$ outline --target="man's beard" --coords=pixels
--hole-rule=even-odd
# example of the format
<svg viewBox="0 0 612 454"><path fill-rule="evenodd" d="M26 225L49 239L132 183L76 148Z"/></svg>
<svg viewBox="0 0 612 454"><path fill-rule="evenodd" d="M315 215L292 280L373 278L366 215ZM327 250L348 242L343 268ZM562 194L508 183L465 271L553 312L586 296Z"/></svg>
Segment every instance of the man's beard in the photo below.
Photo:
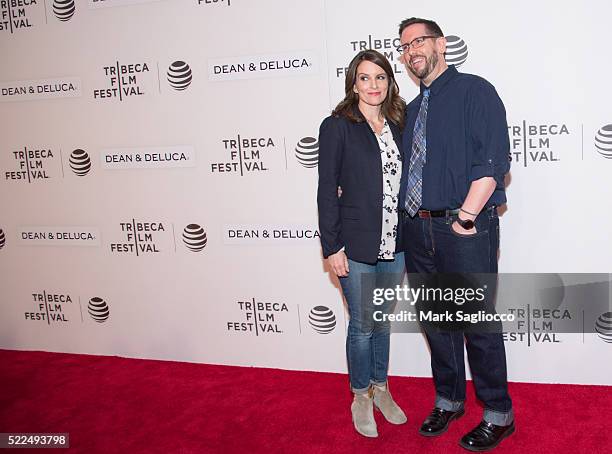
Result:
<svg viewBox="0 0 612 454"><path fill-rule="evenodd" d="M434 69L438 63L438 58L439 58L437 53L433 53L430 58L423 56L421 57L425 58L425 65L419 70L414 69L410 64L408 67L409 69L417 78L422 79L426 78Z"/></svg>

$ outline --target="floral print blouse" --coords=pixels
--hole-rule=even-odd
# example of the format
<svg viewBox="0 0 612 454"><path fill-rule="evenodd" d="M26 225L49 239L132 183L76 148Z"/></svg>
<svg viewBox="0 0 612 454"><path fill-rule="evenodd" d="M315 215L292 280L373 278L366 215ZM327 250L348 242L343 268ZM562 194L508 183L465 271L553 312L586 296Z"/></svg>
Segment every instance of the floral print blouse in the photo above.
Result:
<svg viewBox="0 0 612 454"><path fill-rule="evenodd" d="M396 247L398 220L398 200L402 167L401 155L395 142L390 128L386 120L380 135L375 134L379 143L381 155L383 180L383 202L382 233L378 260L393 260Z"/></svg>

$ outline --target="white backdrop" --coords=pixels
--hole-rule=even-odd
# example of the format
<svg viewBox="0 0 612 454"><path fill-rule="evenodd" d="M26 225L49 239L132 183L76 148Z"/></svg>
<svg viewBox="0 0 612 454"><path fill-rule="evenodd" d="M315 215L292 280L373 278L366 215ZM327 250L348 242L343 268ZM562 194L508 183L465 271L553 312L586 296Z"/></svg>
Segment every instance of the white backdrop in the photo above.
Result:
<svg viewBox="0 0 612 454"><path fill-rule="evenodd" d="M478 74L493 82L506 105L513 155L507 212L502 217L500 272L610 273L612 240L609 234L612 160L612 98L608 24L612 8L607 2L572 3L515 1L511 3L428 1L414 7L406 2L238 0L9 0L1 3L0 136L0 347L98 354L304 370L345 371L344 346L346 315L337 285L324 268L316 230L316 166L305 165L316 151L317 126L343 96L343 69L361 47L372 47L387 54L395 66L403 97L410 101L417 93L393 52L399 22L410 15L436 19L461 56L459 70ZM511 381L612 384L611 345L595 334L556 334L543 342L532 336L506 342ZM394 334L392 341L391 374L430 376L428 351L421 334ZM308 319L311 313L330 321L329 332L317 333Z"/></svg>

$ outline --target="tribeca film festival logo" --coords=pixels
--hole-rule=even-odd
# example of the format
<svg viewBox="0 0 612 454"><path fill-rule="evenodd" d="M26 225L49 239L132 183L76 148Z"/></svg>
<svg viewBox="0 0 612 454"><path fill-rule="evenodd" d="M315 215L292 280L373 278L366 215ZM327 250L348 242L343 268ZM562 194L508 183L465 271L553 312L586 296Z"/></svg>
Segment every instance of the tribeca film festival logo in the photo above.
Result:
<svg viewBox="0 0 612 454"><path fill-rule="evenodd" d="M74 0L53 0L53 13L60 21L64 22L70 20L74 15L76 8Z"/></svg>
<svg viewBox="0 0 612 454"><path fill-rule="evenodd" d="M559 330L555 328L555 323L574 319L568 309L551 309L533 308L528 304L526 308L508 308L507 312L514 315L514 319L516 332L508 331L503 333L504 340L507 342L513 342L526 343L529 347L532 342L539 343L562 343L561 339L557 337Z"/></svg>
<svg viewBox="0 0 612 454"><path fill-rule="evenodd" d="M19 243L24 246L71 246L96 247L100 246L100 233L98 229L94 227L72 226L25 226L18 229L18 235Z"/></svg>
<svg viewBox="0 0 612 454"><path fill-rule="evenodd" d="M131 97L137 97L153 93L156 84L161 93L161 84L159 62L156 66L157 80L152 72L153 64L148 62L124 63L117 61L111 66L103 66L103 75L106 80L106 87L94 89L93 94L94 99L117 99L123 101ZM182 60L175 60L168 67L166 74L166 79L170 87L175 91L184 91L190 86L193 80L193 73L188 63Z"/></svg>
<svg viewBox="0 0 612 454"><path fill-rule="evenodd" d="M33 310L23 312L26 321L39 322L47 323L48 325L55 324L66 324L75 318L74 316L78 314L79 309L69 294L41 291L43 292L31 292L31 302L33 305Z"/></svg>
<svg viewBox="0 0 612 454"><path fill-rule="evenodd" d="M297 144L295 150L295 155L299 164L306 168L315 168L318 166L319 148L319 143L317 138L307 136L301 139Z"/></svg>
<svg viewBox="0 0 612 454"><path fill-rule="evenodd" d="M17 181L27 183L31 183L48 180L59 175L61 171L58 158L60 153L50 148L24 146L23 149L13 150L4 156L3 161L8 161L3 165L4 169L3 173L5 181Z"/></svg>
<svg viewBox="0 0 612 454"><path fill-rule="evenodd" d="M209 81L223 81L245 79L251 79L308 75L315 74L318 67L318 55L313 51L297 51L287 53L237 57L226 57L211 59L208 62Z"/></svg>
<svg viewBox="0 0 612 454"><path fill-rule="evenodd" d="M187 249L193 252L200 252L206 247L207 243L207 236L205 231L200 225L192 223L186 226L183 231L182 236L183 242Z"/></svg>
<svg viewBox="0 0 612 454"><path fill-rule="evenodd" d="M0 0L0 31L4 31L12 34L19 30L28 29L34 25L31 16L33 8L31 7L38 5L38 0Z"/></svg>
<svg viewBox="0 0 612 454"><path fill-rule="evenodd" d="M149 63L145 62L127 63L127 64L116 61L114 65L104 66L102 69L108 86L103 88L93 89L93 99L118 99L123 102L126 98L142 96L146 93L145 87L150 75Z"/></svg>
<svg viewBox="0 0 612 454"><path fill-rule="evenodd" d="M277 150L278 138L276 141L271 137L244 137L239 134L233 138L226 138L221 140L222 148L229 161L211 162L211 173L235 174L241 175L265 172L269 170L268 164Z"/></svg>
<svg viewBox="0 0 612 454"><path fill-rule="evenodd" d="M400 62L396 48L401 45L400 37L390 38L380 38L368 35L366 39L361 39L350 41L349 44L353 53L369 49L373 49L383 54L389 61L395 74L403 74L405 71L404 65ZM458 67L465 63L468 53L467 46L463 39L454 35L450 35L446 37L447 39L447 50L445 57L448 64L453 64ZM344 78L349 67L335 67L336 78Z"/></svg>
<svg viewBox="0 0 612 454"><path fill-rule="evenodd" d="M29 148L26 146L23 150L13 151L4 157L13 163L7 164L4 171L4 179L26 183L33 183L39 180L42 181L57 177L63 172L60 166L61 162L61 150L55 152L52 148L44 149ZM91 160L87 152L82 149L76 149L71 152L68 162L68 166L73 173L78 176L85 176L91 171Z"/></svg>
<svg viewBox="0 0 612 454"><path fill-rule="evenodd" d="M317 306L313 307L309 313L308 319L310 325L314 331L320 334L327 334L332 333L336 326L336 318L334 312L329 308L325 306Z"/></svg>
<svg viewBox="0 0 612 454"><path fill-rule="evenodd" d="M405 70L403 65L399 60L399 55L395 49L401 44L400 38L379 38L368 35L366 39L361 39L349 41L349 44L353 53L363 50L371 49L376 50L384 55L389 61L395 74L402 74ZM344 78L348 70L348 67L335 67L336 78Z"/></svg>
<svg viewBox="0 0 612 454"><path fill-rule="evenodd" d="M595 147L597 152L602 156L607 159L612 159L612 124L608 124L600 128L597 132L595 139Z"/></svg>
<svg viewBox="0 0 612 454"><path fill-rule="evenodd" d="M528 124L525 120L521 124L509 125L508 128L510 140L510 161L514 163L522 163L525 168L532 163L542 163L540 164L552 163L560 161L560 156L556 151L565 140L571 138L570 132L566 124Z"/></svg>
<svg viewBox="0 0 612 454"><path fill-rule="evenodd" d="M88 312L92 319L97 323L103 323L107 321L110 316L110 310L108 305L106 301L99 297L94 297L89 300L88 307Z"/></svg>
<svg viewBox="0 0 612 454"><path fill-rule="evenodd" d="M233 332L245 332L253 334L257 336L269 334L275 335L283 333L281 320L285 314L290 313L286 303L274 302L265 302L252 297L249 301L237 301L236 303L242 315L242 320L238 321L228 321L226 325L227 330Z"/></svg>
<svg viewBox="0 0 612 454"><path fill-rule="evenodd" d="M165 250L168 246L168 227L163 222L155 221L149 221L145 222L132 219L130 222L119 222L120 231L123 236L123 242L112 242L109 246L112 253L121 255L128 254L133 254L138 257L142 256L159 254L162 249L162 243Z"/></svg>
<svg viewBox="0 0 612 454"><path fill-rule="evenodd" d="M40 292L31 292L31 298L32 310L24 311L24 317L26 321L47 323L47 325L64 325L80 318L83 323L82 314L80 308L80 298L77 305L75 298L69 294L65 293L58 293L44 291ZM102 323L109 319L110 313L109 307L106 301L99 297L94 297L89 300L88 307L88 313L95 322Z"/></svg>

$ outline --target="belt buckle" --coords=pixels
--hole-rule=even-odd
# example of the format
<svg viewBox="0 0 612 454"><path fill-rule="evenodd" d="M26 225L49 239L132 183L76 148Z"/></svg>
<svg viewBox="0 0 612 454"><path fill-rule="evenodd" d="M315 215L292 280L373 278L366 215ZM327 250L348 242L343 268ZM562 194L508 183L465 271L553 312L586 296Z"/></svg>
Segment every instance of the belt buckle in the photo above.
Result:
<svg viewBox="0 0 612 454"><path fill-rule="evenodd" d="M430 219L431 217L431 212L428 210L418 210L418 214L419 218L426 219Z"/></svg>

